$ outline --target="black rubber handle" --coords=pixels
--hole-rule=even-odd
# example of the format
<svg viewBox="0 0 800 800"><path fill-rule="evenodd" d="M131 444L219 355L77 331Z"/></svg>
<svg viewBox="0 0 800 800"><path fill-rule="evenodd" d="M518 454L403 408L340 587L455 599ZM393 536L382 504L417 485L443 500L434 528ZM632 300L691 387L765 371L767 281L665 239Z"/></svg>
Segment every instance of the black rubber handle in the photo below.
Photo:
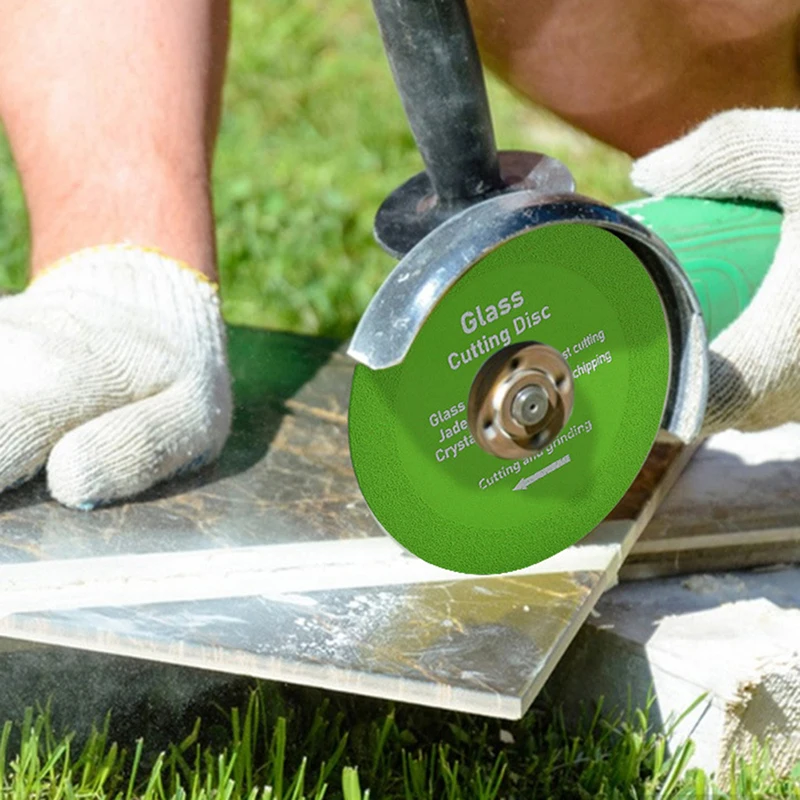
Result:
<svg viewBox="0 0 800 800"><path fill-rule="evenodd" d="M456 206L502 189L495 141L483 74L465 0L372 0L391 69L409 122L431 182L441 204Z"/></svg>

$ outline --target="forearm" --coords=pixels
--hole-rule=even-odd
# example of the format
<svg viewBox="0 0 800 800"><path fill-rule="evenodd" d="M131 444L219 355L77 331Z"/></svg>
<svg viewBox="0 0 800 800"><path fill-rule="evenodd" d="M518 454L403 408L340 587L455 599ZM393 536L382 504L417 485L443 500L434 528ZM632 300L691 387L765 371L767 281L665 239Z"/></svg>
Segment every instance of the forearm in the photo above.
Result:
<svg viewBox="0 0 800 800"><path fill-rule="evenodd" d="M4 22L0 29L0 112L22 180L30 215L33 273L49 263L82 247L125 240L161 249L213 276L215 268L213 230L209 184L210 162L218 120L228 29L228 0L2 0L0 7Z"/></svg>
<svg viewBox="0 0 800 800"><path fill-rule="evenodd" d="M728 0L723 3L697 3L675 0L654 4L631 0L599 0L591 4L578 0L555 0L543 3L526 0L468 0L482 54L491 68L529 99L548 108L594 136L636 156L671 141L714 113L734 107L800 107L800 83L798 79L798 30L800 11L795 0Z"/></svg>

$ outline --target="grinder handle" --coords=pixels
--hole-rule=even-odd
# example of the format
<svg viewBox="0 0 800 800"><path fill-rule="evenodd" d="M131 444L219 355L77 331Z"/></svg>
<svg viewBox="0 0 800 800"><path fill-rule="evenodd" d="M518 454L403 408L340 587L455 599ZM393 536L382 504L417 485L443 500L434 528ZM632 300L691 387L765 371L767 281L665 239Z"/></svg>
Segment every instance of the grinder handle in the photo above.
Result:
<svg viewBox="0 0 800 800"><path fill-rule="evenodd" d="M666 242L691 280L701 305L708 334L710 340L737 318L755 294L771 264L779 241L782 213L775 205L752 201L722 200L676 197L644 199L623 204L617 207L652 230Z"/></svg>
<svg viewBox="0 0 800 800"><path fill-rule="evenodd" d="M465 0L372 0L390 66L409 122L439 204L456 207L465 206L502 188L494 135L482 69Z"/></svg>

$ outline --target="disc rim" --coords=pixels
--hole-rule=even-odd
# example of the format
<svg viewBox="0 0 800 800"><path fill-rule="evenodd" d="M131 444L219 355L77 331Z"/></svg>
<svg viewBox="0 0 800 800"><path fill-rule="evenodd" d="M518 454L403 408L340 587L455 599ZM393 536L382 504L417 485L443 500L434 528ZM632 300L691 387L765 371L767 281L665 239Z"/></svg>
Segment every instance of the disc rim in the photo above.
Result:
<svg viewBox="0 0 800 800"><path fill-rule="evenodd" d="M490 568L476 570L473 558L433 559L429 550L409 545L409 537L400 532L389 530L382 495L388 492L407 501L407 524L436 530L438 521L450 523L445 514L425 502L406 473L397 455L391 452L392 426L388 424L372 432L372 442L384 443L378 447L367 448L363 446L366 438L360 428L366 417L361 413L360 405L375 403L374 388L369 385L375 373L367 367L358 364L354 373L350 404L350 433L351 455L357 480L371 512L382 528L411 552L440 567L470 574L495 574L522 569L545 559L579 540L607 515L614 505L599 510L588 529L580 531L565 544L563 536L557 537L553 546L539 548L529 559L501 558L492 560ZM583 224L582 227L600 236L611 237L637 261L640 275L645 276L660 307L660 318L666 356L663 372L663 390L657 411L650 415L659 419L648 428L649 433L634 448L637 458L628 460L625 471L626 489L633 480L647 457L657 434L669 394L672 360L669 323L663 301L654 282L645 267L620 238L595 226ZM380 382L385 402L390 405L397 397L399 384L403 379L403 363L381 372ZM372 476L377 464L391 477L389 481L379 485ZM480 529L464 526L466 551ZM629 399L637 390L635 377L628 386L626 395ZM639 357L633 356L631 371L635 375ZM581 223L562 223L548 227L562 227ZM626 324L630 325L637 314L632 314ZM528 230L519 235L526 236L536 232ZM464 568L465 562L472 562L469 569ZM621 499L624 490L615 500Z"/></svg>

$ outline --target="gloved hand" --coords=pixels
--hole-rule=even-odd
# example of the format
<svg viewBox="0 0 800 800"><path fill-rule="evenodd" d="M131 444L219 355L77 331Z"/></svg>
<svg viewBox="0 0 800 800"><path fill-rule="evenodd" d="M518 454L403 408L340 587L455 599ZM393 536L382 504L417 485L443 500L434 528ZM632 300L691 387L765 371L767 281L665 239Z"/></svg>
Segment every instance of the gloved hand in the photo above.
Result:
<svg viewBox="0 0 800 800"><path fill-rule="evenodd" d="M688 195L712 198L744 198L776 202L784 212L780 242L773 262L759 290L743 313L711 342L709 402L703 429L704 435L729 428L752 431L800 420L800 111L777 109L773 110L732 110L712 117L689 134L639 159L633 166L632 179L636 186L653 195Z"/></svg>
<svg viewBox="0 0 800 800"><path fill-rule="evenodd" d="M0 491L30 478L46 463L50 492L61 504L82 509L136 494L177 472L192 469L217 458L229 433L232 409L224 329L216 288L202 276L159 253L125 245L87 249L56 263L21 294L0 299Z"/></svg>

